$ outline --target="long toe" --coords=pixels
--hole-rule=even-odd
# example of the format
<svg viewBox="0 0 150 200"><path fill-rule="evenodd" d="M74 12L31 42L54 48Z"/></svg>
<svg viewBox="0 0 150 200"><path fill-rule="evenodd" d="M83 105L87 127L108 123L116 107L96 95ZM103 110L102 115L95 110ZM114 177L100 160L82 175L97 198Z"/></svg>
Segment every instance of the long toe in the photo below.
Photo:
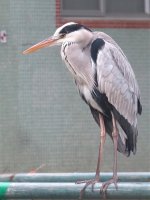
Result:
<svg viewBox="0 0 150 200"><path fill-rule="evenodd" d="M81 184L85 183L85 184L81 191L80 190L80 195L79 199L82 199L83 196L87 187L90 185L92 186L92 191L93 191L95 183L99 182L99 178L95 178L93 179L81 181L77 181L76 184Z"/></svg>
<svg viewBox="0 0 150 200"><path fill-rule="evenodd" d="M113 178L103 183L100 190L101 193L105 194L110 184L114 184L117 191L118 187L117 183L118 181L118 177L113 177Z"/></svg>

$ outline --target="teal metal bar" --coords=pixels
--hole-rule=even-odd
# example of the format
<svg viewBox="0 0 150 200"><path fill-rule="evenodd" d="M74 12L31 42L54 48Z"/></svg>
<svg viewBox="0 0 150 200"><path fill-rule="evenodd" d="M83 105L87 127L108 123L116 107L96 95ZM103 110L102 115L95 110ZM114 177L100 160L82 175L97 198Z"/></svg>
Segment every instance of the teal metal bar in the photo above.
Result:
<svg viewBox="0 0 150 200"><path fill-rule="evenodd" d="M21 173L19 174L1 174L0 177L0 182L10 182L8 181L15 182L57 182L59 183L64 182L62 183L69 182L75 182L80 180L84 180L94 178L95 174L96 173L27 173ZM122 173L118 173L119 178L119 182L150 182L150 172L120 172ZM101 173L101 181L103 182L111 178L112 177L112 173Z"/></svg>
<svg viewBox="0 0 150 200"><path fill-rule="evenodd" d="M84 185L85 184L79 184L79 185L72 183L10 183L10 182L4 183L0 183L0 199L77 199L79 198L79 194ZM107 199L142 199L147 200L145 199L150 199L150 183L138 182L137 183L133 182L134 183L118 183L118 190L115 189L114 185L110 185L107 191L106 196ZM100 194L100 190L101 184L97 183L94 187L94 191L92 191L91 186L87 187L87 188L83 197L83 199L102 199L105 197Z"/></svg>

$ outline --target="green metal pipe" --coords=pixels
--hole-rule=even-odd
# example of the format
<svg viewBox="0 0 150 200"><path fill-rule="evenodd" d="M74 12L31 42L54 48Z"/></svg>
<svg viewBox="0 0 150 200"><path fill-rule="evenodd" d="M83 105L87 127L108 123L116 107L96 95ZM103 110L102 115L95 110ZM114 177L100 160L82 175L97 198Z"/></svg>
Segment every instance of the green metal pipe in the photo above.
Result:
<svg viewBox="0 0 150 200"><path fill-rule="evenodd" d="M7 182L3 183L0 183L0 199L77 199L79 198L79 194L84 185L85 184L63 183L14 183ZM106 196L107 199L142 199L147 200L145 199L150 199L150 183L138 182L137 183L133 182L134 183L118 183L118 190L115 189L114 185L110 185L107 191ZM93 192L91 186L87 187L87 188L83 197L83 199L102 199L105 197L104 196L100 194L100 191L101 183L96 183Z"/></svg>
<svg viewBox="0 0 150 200"><path fill-rule="evenodd" d="M0 177L0 182L10 182L8 181L15 182L56 182L60 183L61 182L75 182L81 180L91 179L94 178L95 173L27 173L22 173L18 174L1 174ZM119 182L150 182L150 172L120 172L122 173L118 173L119 178ZM111 178L112 177L112 173L101 173L101 181L103 182Z"/></svg>

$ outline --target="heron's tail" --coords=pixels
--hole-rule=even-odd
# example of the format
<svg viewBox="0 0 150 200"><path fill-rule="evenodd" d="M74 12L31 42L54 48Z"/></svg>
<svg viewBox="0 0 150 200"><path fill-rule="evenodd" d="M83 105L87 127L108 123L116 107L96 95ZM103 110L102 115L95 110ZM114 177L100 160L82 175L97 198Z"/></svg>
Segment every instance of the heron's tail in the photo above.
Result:
<svg viewBox="0 0 150 200"><path fill-rule="evenodd" d="M114 110L113 112L115 116L115 117L119 124L122 129L126 135L125 142L124 147L125 145L125 153L128 157L129 156L131 151L132 151L134 155L136 152L136 148L137 138L138 132L137 127L132 126L122 115L121 116L117 110Z"/></svg>

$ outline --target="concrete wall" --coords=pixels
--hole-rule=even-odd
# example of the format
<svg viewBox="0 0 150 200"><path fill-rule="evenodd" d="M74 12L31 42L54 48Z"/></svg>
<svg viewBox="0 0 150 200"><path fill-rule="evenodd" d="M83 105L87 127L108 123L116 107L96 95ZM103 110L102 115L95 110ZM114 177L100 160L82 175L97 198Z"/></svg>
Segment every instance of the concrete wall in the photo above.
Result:
<svg viewBox="0 0 150 200"><path fill-rule="evenodd" d="M7 172L27 172L45 162L46 166L41 171L47 172L57 172L94 171L96 166L99 136L99 130L91 115L87 105L82 102L70 74L61 60L58 47L48 49L44 49L32 55L22 55L23 50L49 36L55 31L55 0L28 0L24 1L16 0L0 0L0 30L6 30L8 35L8 40L5 44L0 43L0 161L0 173ZM150 63L149 59L150 53L150 29L104 29L103 31L109 34L115 39L125 52L133 67L140 86L142 99L143 111L142 117L139 118L139 125L138 148L136 156L131 156L129 159L119 154L118 171L150 171L150 145L149 147L150 136L149 132L150 126L149 119L150 121ZM112 161L113 157L112 148L112 141L107 136L103 166L103 171L112 171Z"/></svg>

